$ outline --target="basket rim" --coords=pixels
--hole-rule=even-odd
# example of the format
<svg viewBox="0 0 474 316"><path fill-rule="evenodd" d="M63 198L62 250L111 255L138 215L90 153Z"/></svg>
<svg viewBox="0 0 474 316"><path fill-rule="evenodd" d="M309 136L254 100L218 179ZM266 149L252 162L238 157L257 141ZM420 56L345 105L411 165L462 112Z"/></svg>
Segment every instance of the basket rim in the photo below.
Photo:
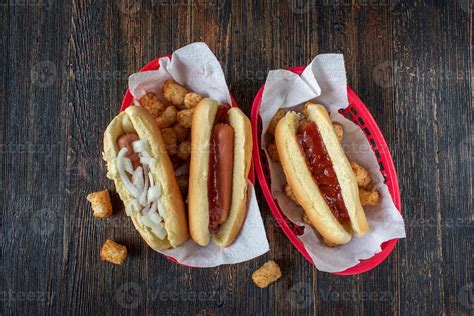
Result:
<svg viewBox="0 0 474 316"><path fill-rule="evenodd" d="M160 66L159 61L162 58L167 58L171 59L173 55L166 55L154 59L143 66L138 72L151 71L158 70ZM120 112L124 111L125 109L133 104L133 97L128 87L127 88L125 94L124 94L120 108ZM255 174L254 163L252 159L248 178L255 188ZM170 256L164 255L166 257L170 260L180 265L191 268L200 268L204 269L208 267L200 267L192 266L181 263L176 259ZM231 107L239 107L232 95L229 93L232 103Z"/></svg>
<svg viewBox="0 0 474 316"><path fill-rule="evenodd" d="M261 189L271 212L290 241L297 249L310 263L314 265L313 261L300 240L293 232L287 223L284 216L273 198L269 184L266 179L263 171L262 158L260 146L260 133L259 129L260 125L259 119L260 119L259 111L265 85L263 84L254 98L251 112L252 134L254 147L253 148L253 156L254 164ZM388 150L380 151L386 172L387 182L387 186L397 209L401 214L401 206L400 193L397 176L389 148L378 126L367 108L354 91L348 85L348 98L353 101L349 104L356 104L358 112L363 116L366 123L372 130L371 134L377 141L378 146L382 146ZM343 271L331 273L337 275L354 275L363 273L372 270L386 259L390 255L398 241L398 237L381 244L381 251L370 258L362 260L356 265ZM288 68L288 70L300 75L307 66L296 66Z"/></svg>

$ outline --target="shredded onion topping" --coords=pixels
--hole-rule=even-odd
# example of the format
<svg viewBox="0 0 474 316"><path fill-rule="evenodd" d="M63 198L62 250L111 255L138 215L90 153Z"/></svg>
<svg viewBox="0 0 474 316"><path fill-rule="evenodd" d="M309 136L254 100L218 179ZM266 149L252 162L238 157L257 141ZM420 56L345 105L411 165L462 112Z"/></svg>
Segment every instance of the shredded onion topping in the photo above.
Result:
<svg viewBox="0 0 474 316"><path fill-rule="evenodd" d="M165 213L165 209L163 204L160 200L162 193L160 183L156 182L150 170L156 166L156 159L152 158L148 150L148 145L146 141L142 140L137 140L132 143L133 151L139 154L141 166L134 169L130 159L125 157L128 149L125 147L120 150L117 156L117 168L120 178L126 188L134 198L126 205L125 210L128 217L136 213L137 222L141 225L147 227L158 238L162 240L166 238L167 234L163 220Z"/></svg>
<svg viewBox="0 0 474 316"><path fill-rule="evenodd" d="M123 159L128 149L124 146L119 152L117 156L117 168L121 179L128 191L136 198L139 194L138 189L133 185L128 177L125 172L124 166Z"/></svg>

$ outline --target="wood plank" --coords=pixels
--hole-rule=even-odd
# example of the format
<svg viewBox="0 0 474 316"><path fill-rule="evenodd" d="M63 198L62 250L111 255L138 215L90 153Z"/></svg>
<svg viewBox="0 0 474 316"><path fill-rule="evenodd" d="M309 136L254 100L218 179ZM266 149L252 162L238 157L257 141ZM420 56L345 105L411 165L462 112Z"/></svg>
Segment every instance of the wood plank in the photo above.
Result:
<svg viewBox="0 0 474 316"><path fill-rule="evenodd" d="M8 296L2 302L0 312L5 313L22 305L21 310L28 314L42 309L45 313L57 313L61 307L57 301L61 286L60 276L48 267L61 267L63 229L64 225L62 215L67 205L63 188L65 169L64 140L66 139L65 122L61 119L65 112L61 105L66 103L65 65L66 48L64 44L67 40L68 32L60 33L46 31L61 27L66 30L68 26L68 7L60 2L52 7L44 7L36 8L20 3L15 6L2 4L2 56L2 103L1 107L2 153L1 173L2 191L2 232L0 241L2 252L2 294ZM58 14L50 14L52 9Z"/></svg>
<svg viewBox="0 0 474 316"><path fill-rule="evenodd" d="M199 315L264 314L304 315L315 314L444 314L467 315L472 313L472 204L472 6L462 0L451 3L391 1L376 3L364 1L143 1L116 0L108 2L85 0L73 0L69 2L8 2L0 4L0 171L0 314L195 314ZM103 130L118 111L130 75L151 60L195 41L206 42L222 64L232 94L245 113L250 114L253 98L264 81L269 70L306 64L318 53L341 52L345 57L348 82L370 109L390 147L399 176L407 234L387 260L375 269L359 276L341 277L319 272L296 251L275 221L258 186L257 195L271 248L269 253L245 263L208 269L193 269L177 265L147 247L122 211L105 220L95 220L85 199L87 193L105 188L113 190L113 184L105 178L106 168L101 158ZM283 278L264 290L255 287L250 278L251 273L270 258L276 260L282 268ZM98 250L107 237L128 246L130 256L122 267L99 261ZM122 205L117 195L112 194L114 209L121 210Z"/></svg>

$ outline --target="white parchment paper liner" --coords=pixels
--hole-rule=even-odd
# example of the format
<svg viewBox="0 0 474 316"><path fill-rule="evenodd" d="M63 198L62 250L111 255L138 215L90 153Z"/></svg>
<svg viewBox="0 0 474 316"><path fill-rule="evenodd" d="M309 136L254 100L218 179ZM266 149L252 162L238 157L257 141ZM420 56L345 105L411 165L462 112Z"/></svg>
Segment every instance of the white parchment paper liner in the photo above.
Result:
<svg viewBox="0 0 474 316"><path fill-rule="evenodd" d="M129 89L134 98L138 99L148 92L154 92L159 98L163 99L161 91L163 83L168 79L172 79L185 86L190 90L217 100L222 103L232 104L229 92L221 66L214 55L205 43L194 43L175 51L171 58L161 58L159 62L160 66L159 70L135 73L129 77ZM212 241L205 247L199 246L190 239L178 248L161 251L161 253L173 257L182 264L197 267L213 267L225 264L233 264L249 260L265 253L269 250L269 246L253 186L249 181L249 191L247 215L241 231L233 244L226 248L217 247Z"/></svg>
<svg viewBox="0 0 474 316"><path fill-rule="evenodd" d="M267 78L260 108L260 115L262 119L262 148L265 149L269 138L265 133L272 117L279 108L289 108L300 111L306 101L313 100L326 106L333 122L337 122L343 125L344 131L343 147L349 159L357 162L370 172L374 185L381 194L381 202L378 206L364 207L371 231L363 237L354 237L350 243L332 248L326 246L319 234L302 220L303 209L287 198L282 187L287 181L280 165L274 162L267 156L270 169L272 194L276 198L283 213L294 223L305 226L305 233L299 237L319 271L334 272L339 272L356 265L362 259L367 259L381 251L380 245L385 241L395 238L401 238L405 237L404 221L394 204L387 187L384 183L375 155L361 129L355 124L338 113L338 109L348 107L347 84L343 55L337 54L323 54L316 56L313 60L305 69L301 76L286 70L278 70L270 71Z"/></svg>

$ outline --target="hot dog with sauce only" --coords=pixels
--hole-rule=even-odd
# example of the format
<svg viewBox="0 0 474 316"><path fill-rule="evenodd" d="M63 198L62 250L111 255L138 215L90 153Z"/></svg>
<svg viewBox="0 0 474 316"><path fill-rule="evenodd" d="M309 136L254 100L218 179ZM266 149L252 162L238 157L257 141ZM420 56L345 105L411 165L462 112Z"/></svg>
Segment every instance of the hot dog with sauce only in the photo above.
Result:
<svg viewBox="0 0 474 316"><path fill-rule="evenodd" d="M114 181L118 194L125 205L127 214L142 237L150 247L156 251L179 246L188 239L188 231L183 200L174 173L173 168L165 147L160 130L148 112L143 107L130 106L111 121L104 134L104 148L103 157L107 164L108 171L107 177Z"/></svg>
<svg viewBox="0 0 474 316"><path fill-rule="evenodd" d="M190 235L195 242L202 246L207 245L212 237L215 243L222 247L226 247L233 243L243 224L247 210L248 185L247 180L250 167L252 142L250 121L239 109L220 104L214 100L207 98L200 101L194 112L191 130L192 151L191 155L188 202Z"/></svg>
<svg viewBox="0 0 474 316"><path fill-rule="evenodd" d="M336 245L344 244L350 241L353 233L358 236L364 235L369 229L365 214L359 199L359 188L353 171L336 135L327 110L321 104L308 103L306 107L307 119L302 121L296 112L288 112L278 123L275 130L275 141L279 157L288 182L298 202L303 208L312 225L316 228L326 241Z"/></svg>

